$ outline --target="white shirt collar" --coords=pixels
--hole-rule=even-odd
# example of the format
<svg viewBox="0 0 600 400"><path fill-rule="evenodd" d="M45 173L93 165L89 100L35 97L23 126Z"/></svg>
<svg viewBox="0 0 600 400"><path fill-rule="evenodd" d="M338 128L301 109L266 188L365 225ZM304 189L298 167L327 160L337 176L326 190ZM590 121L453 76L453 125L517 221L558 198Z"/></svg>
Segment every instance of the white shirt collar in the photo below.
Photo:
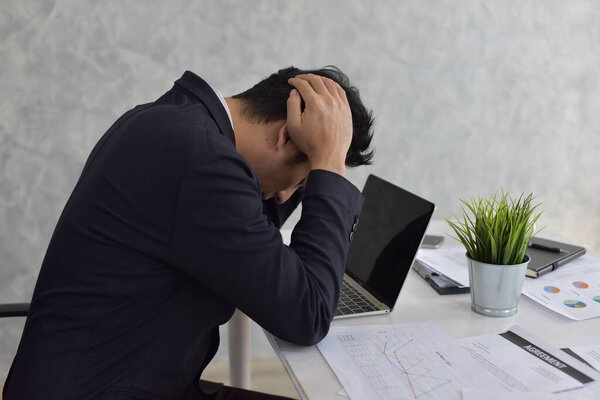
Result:
<svg viewBox="0 0 600 400"><path fill-rule="evenodd" d="M211 86L211 87L221 102L227 114L233 131L233 123L232 118L229 107L228 106L223 95L217 90L215 89Z"/></svg>

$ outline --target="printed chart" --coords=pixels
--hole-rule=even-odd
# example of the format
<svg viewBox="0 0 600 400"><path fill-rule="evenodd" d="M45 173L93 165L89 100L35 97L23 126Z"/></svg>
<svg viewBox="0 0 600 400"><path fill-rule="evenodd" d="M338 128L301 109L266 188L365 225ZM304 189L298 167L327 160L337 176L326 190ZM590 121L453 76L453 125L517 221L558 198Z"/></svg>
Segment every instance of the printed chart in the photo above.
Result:
<svg viewBox="0 0 600 400"><path fill-rule="evenodd" d="M407 388L409 392L409 398L427 398L427 394L434 393L453 381L443 375L437 376L435 370L431 364L418 349L414 348L416 338L409 334L396 334L388 332L380 332L375 335L373 342L369 345L349 334L337 335L337 339L352 356L359 367L375 388L386 398L399 398ZM377 367L376 359L382 356L386 359L386 364Z"/></svg>
<svg viewBox="0 0 600 400"><path fill-rule="evenodd" d="M436 325L429 323L390 326L362 327L334 327L328 336L317 346L327 359L349 395L353 399L380 399L384 400L403 399L460 399L462 386L475 386L470 377L475 375L476 366L466 360L461 349L454 345Z"/></svg>
<svg viewBox="0 0 600 400"><path fill-rule="evenodd" d="M522 293L539 303L555 311L572 319L581 320L600 317L600 259L587 254L572 261L556 270L537 279L526 279Z"/></svg>

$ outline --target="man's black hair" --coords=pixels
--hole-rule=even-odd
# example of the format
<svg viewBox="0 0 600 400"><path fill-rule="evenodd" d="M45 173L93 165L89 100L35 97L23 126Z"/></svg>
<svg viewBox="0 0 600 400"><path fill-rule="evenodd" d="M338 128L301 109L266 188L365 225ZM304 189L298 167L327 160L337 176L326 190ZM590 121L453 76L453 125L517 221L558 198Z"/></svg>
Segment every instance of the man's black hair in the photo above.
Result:
<svg viewBox="0 0 600 400"><path fill-rule="evenodd" d="M288 68L282 69L263 80L249 90L231 97L244 101L242 111L245 117L249 120L256 123L267 123L287 119L287 102L290 92L293 88L287 81L291 78L301 74L313 74L323 76L331 79L338 83L345 91L352 112L353 130L353 138L345 160L346 166L353 167L372 164L373 151L367 151L372 139L374 119L371 111L363 105L357 89L349 84L349 78L334 66L329 66L316 70L301 70L292 66Z"/></svg>

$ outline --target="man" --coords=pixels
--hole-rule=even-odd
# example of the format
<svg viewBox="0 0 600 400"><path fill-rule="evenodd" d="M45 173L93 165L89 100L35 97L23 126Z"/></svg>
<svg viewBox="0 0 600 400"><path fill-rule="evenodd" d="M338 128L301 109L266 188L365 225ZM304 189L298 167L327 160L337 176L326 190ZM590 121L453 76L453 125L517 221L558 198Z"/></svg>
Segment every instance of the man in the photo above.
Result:
<svg viewBox="0 0 600 400"><path fill-rule="evenodd" d="M345 261L363 200L358 190L343 177L347 166L367 164L373 154L366 152L371 140L372 118L343 74L334 68L303 72L292 67L274 74L242 94L224 99L199 77L187 71L167 93L154 102L134 108L119 119L95 146L57 224L39 275L23 335L4 390L4 400L69 399L214 399L261 398L253 392L197 384L200 375L218 348L218 328L239 308L264 328L283 339L303 345L315 344L326 334L334 314ZM302 199L304 212L294 230L290 247L283 245L278 229Z"/></svg>

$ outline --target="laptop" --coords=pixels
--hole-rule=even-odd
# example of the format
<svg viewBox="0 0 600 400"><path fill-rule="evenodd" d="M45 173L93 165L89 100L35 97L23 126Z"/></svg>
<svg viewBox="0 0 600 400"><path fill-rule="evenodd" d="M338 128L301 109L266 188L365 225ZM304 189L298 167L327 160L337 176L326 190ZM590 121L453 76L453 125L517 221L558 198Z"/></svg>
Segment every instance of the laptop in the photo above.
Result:
<svg viewBox="0 0 600 400"><path fill-rule="evenodd" d="M377 314L388 313L392 310L418 251L435 208L434 204L412 193L390 183L374 175L369 175L362 193L365 199L358 227L351 244L342 285L338 307L334 319Z"/></svg>

